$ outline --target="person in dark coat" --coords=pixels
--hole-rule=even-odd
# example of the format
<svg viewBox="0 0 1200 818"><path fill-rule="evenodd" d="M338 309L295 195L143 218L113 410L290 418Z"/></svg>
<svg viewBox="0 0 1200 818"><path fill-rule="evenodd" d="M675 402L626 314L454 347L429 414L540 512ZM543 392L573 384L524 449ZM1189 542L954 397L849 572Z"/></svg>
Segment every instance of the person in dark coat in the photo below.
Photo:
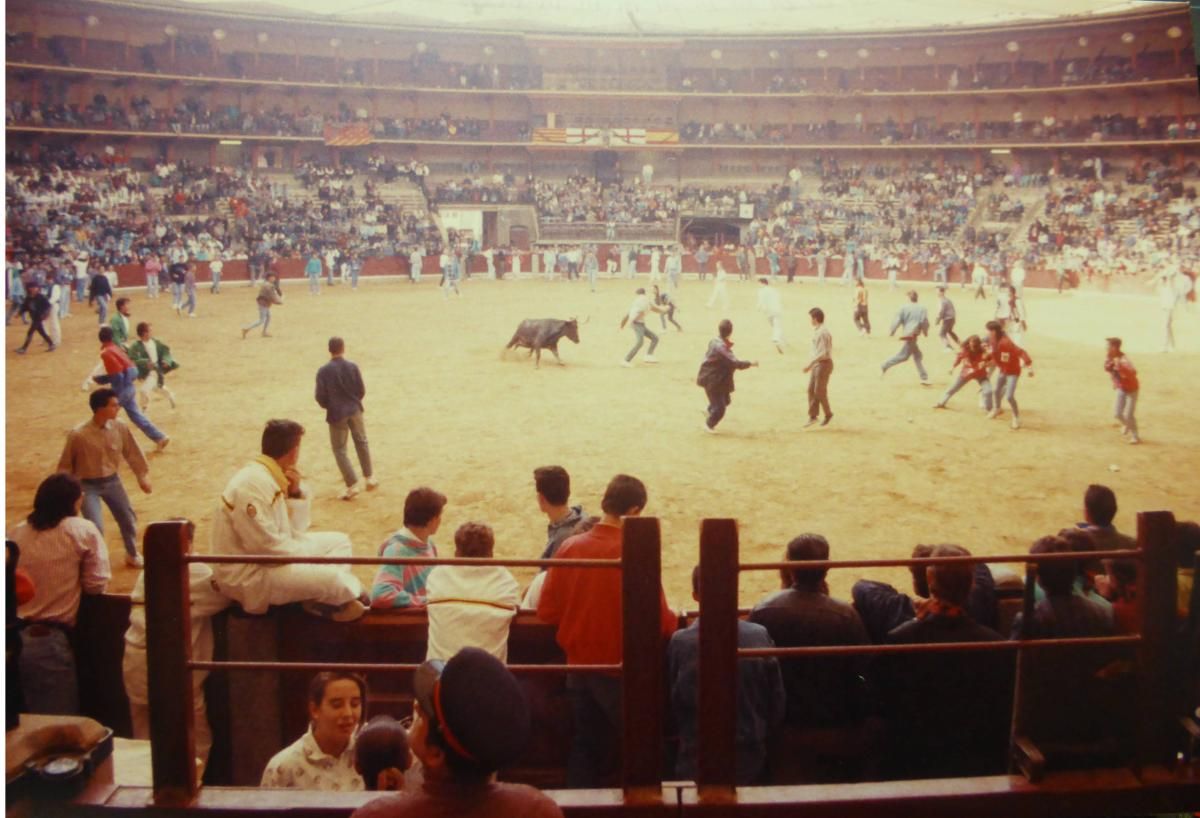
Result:
<svg viewBox="0 0 1200 818"><path fill-rule="evenodd" d="M726 319L720 322L718 326L719 337L710 341L705 358L700 367L697 378L697 384L704 389L709 402L704 429L711 434L715 434L717 425L724 416L734 390L734 371L758 366L758 362L740 360L732 352L733 343L730 339L733 331L732 322Z"/></svg>

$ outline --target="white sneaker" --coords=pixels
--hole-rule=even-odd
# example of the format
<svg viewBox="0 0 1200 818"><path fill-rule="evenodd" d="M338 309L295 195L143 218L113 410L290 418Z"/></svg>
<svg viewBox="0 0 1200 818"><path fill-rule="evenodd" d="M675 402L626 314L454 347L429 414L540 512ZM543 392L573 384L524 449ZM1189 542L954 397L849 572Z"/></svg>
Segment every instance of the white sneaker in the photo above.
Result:
<svg viewBox="0 0 1200 818"><path fill-rule="evenodd" d="M373 491L378 488L379 484L378 480L372 477L367 479L365 485L367 491Z"/></svg>
<svg viewBox="0 0 1200 818"><path fill-rule="evenodd" d="M130 555L126 554L125 563L128 567L139 568L144 567L144 559L140 554Z"/></svg>
<svg viewBox="0 0 1200 818"><path fill-rule="evenodd" d="M162 452L166 448L169 443L171 439L168 435L156 442L156 446L155 448L157 452Z"/></svg>
<svg viewBox="0 0 1200 818"><path fill-rule="evenodd" d="M359 492L356 484L352 486L348 487L338 496L339 499L348 501L355 497Z"/></svg>
<svg viewBox="0 0 1200 818"><path fill-rule="evenodd" d="M718 433L716 429L707 425L707 423L704 423L703 426L704 431L710 434L714 435Z"/></svg>
<svg viewBox="0 0 1200 818"><path fill-rule="evenodd" d="M626 368L630 368L634 367L632 362L627 360L623 360L621 364L621 366Z"/></svg>
<svg viewBox="0 0 1200 818"><path fill-rule="evenodd" d="M999 410L994 408L987 413L987 419L995 419L999 414Z"/></svg>
<svg viewBox="0 0 1200 818"><path fill-rule="evenodd" d="M643 359L645 363L658 363L658 359L655 356L647 354Z"/></svg>
<svg viewBox="0 0 1200 818"><path fill-rule="evenodd" d="M1128 443L1132 445L1136 445L1140 443L1140 439L1137 435L1133 435L1128 439Z"/></svg>
<svg viewBox="0 0 1200 818"><path fill-rule="evenodd" d="M1018 430L1022 427L1018 416L1013 416L1012 420L1010 425L1012 430Z"/></svg>
<svg viewBox="0 0 1200 818"><path fill-rule="evenodd" d="M84 380L81 384L81 391L87 392L91 389L93 385L90 378Z"/></svg>

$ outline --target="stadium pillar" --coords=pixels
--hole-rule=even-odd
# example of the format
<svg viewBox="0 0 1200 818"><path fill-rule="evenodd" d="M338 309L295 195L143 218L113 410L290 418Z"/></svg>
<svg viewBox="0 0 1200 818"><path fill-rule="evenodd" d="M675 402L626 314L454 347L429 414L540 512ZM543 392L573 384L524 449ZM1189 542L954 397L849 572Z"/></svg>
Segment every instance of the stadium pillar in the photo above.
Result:
<svg viewBox="0 0 1200 818"><path fill-rule="evenodd" d="M706 519L701 522L700 541L700 645L698 719L697 731L698 747L697 782L701 801L722 803L733 800L736 785L737 643L739 549L737 524L735 519Z"/></svg>
<svg viewBox="0 0 1200 818"><path fill-rule="evenodd" d="M661 569L661 545L658 518L625 517L622 529L622 612L623 622L622 697L623 719L622 754L622 784L627 802L661 803L662 797L664 670L664 652L660 625Z"/></svg>
<svg viewBox="0 0 1200 818"><path fill-rule="evenodd" d="M193 676L187 665L191 658L190 596L188 565L182 559L190 549L194 528L188 520L175 520L150 524L144 534L147 659L152 773L155 804L161 806L183 806L192 802L198 792L193 715Z"/></svg>

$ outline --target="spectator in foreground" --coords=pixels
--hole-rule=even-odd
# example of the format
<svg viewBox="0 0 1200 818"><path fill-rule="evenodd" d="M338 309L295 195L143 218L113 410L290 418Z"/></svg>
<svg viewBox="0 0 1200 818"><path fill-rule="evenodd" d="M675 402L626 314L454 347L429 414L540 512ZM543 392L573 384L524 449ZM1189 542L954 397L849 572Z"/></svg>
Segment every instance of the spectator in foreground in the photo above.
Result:
<svg viewBox="0 0 1200 818"><path fill-rule="evenodd" d="M1074 560L1042 562L1038 564L1037 581L1046 598L1036 604L1031 622L1025 624L1023 613L1018 614L1013 623L1011 638L1058 638L1104 636L1112 635L1113 627L1112 618L1100 604L1076 592L1076 581L1079 574L1078 564ZM1030 554L1047 554L1070 553L1074 550L1065 538L1056 535L1043 537L1033 544Z"/></svg>
<svg viewBox="0 0 1200 818"><path fill-rule="evenodd" d="M882 713L886 725L884 759L886 775L904 778L1003 773L1007 752L1014 663L1011 651L995 652L918 653L880 657L873 671ZM971 564L947 564L922 567L929 598L920 608L916 617L887 633L887 643L904 644L1002 641L1001 635L974 620L969 609L971 588L978 573ZM930 550L929 557L969 557L968 550L956 545L939 545Z"/></svg>
<svg viewBox="0 0 1200 818"><path fill-rule="evenodd" d="M366 791L399 791L405 789L405 773L413 765L407 732L403 724L386 715L373 717L359 732L355 744L355 768L363 780Z"/></svg>
<svg viewBox="0 0 1200 818"><path fill-rule="evenodd" d="M1111 488L1097 484L1090 484L1085 491L1084 500L1084 522L1077 524L1078 528L1086 531L1091 535L1097 550L1136 549L1136 542L1133 537L1119 532L1112 523L1118 509L1117 500Z"/></svg>
<svg viewBox="0 0 1200 818"><path fill-rule="evenodd" d="M619 569L606 569L553 567L548 570L536 612L542 620L557 626L557 641L564 651L568 665L619 664L622 660L622 578ZM621 735L621 678L585 673L567 675L567 687L572 705L574 730L567 771L568 785L573 788L598 786L614 768ZM623 548L622 529L624 517L641 515L648 500L645 485L635 477L618 473L608 484L601 505L604 517L589 531L563 542L556 559L621 559ZM659 631L664 639L675 630L676 618L660 588L660 612ZM652 623L635 623L639 627L652 627Z"/></svg>
<svg viewBox="0 0 1200 818"><path fill-rule="evenodd" d="M398 818L439 815L461 818L561 818L562 812L551 799L528 785L495 782L496 771L518 760L530 737L530 713L521 685L500 661L483 650L466 647L447 662L428 661L419 667L414 678L414 718L409 738L412 750L424 767L424 782L421 792L383 796L354 811L353 818Z"/></svg>
<svg viewBox="0 0 1200 818"><path fill-rule="evenodd" d="M781 724L785 714L786 700L778 659L771 657L758 659L739 659L737 680L736 782L740 787L760 783L767 766L767 740ZM700 619L696 618L691 626L672 635L667 650L668 667L667 678L675 721L680 733L675 775L681 779L694 780L697 769L697 724L698 716ZM737 623L737 644L739 648L772 648L776 645L762 626L739 619ZM693 599L700 602L700 566L695 566L692 576Z"/></svg>
<svg viewBox="0 0 1200 818"><path fill-rule="evenodd" d="M496 565L440 565L432 568L427 577L428 643L426 659L446 661L465 647L479 647L503 662L507 661L509 628L518 608L520 599L519 586L507 568ZM461 558L492 558L494 549L494 535L490 526L469 521L455 531L455 556Z"/></svg>
<svg viewBox="0 0 1200 818"><path fill-rule="evenodd" d="M274 419L266 423L261 437L261 453L241 468L225 486L213 521L211 545L213 554L351 557L353 549L348 536L340 532L313 532L308 530L311 499L297 470L304 427L292 420ZM214 580L222 593L239 603L247 613L262 614L271 606L302 602L310 613L342 622L360 618L365 611L362 583L346 566L307 564L267 565L225 564L214 566Z"/></svg>
<svg viewBox="0 0 1200 818"><path fill-rule="evenodd" d="M309 728L304 735L272 757L264 771L260 787L287 788L329 791L362 791L365 783L355 767L355 738L361 724L367 693L365 680L355 674L334 671L318 673L310 683L308 693Z"/></svg>
<svg viewBox="0 0 1200 818"><path fill-rule="evenodd" d="M404 507L403 527L392 535L380 548L380 557L437 557L437 549L431 538L438 531L447 499L443 494L427 487L421 487L408 492ZM433 567L414 564L382 565L371 589L371 607L383 609L413 607L423 607L426 603L426 582Z"/></svg>
<svg viewBox="0 0 1200 818"><path fill-rule="evenodd" d="M542 466L534 470L535 486L539 510L548 518L546 546L539 558L545 560L553 558L558 549L571 533L576 524L585 516L581 505L569 505L570 493L570 476L563 466Z"/></svg>
<svg viewBox="0 0 1200 818"><path fill-rule="evenodd" d="M69 474L57 473L43 480L36 492L30 515L6 535L20 547L20 566L35 589L31 600L20 604L16 612L24 622L20 633L19 680L27 713L73 715L80 711L75 659L70 640L83 594L102 594L111 576L107 547L99 530L92 522L79 516L83 493L79 480ZM18 683L16 679L9 678L8 684Z"/></svg>

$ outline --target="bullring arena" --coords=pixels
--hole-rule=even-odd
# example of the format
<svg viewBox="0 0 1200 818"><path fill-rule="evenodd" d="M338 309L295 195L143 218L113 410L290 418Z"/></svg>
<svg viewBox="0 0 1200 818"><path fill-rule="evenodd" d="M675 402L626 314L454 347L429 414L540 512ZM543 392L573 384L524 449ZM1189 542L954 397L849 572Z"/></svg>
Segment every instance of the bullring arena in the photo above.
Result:
<svg viewBox="0 0 1200 818"><path fill-rule="evenodd" d="M369 800L256 789L270 760L306 730L306 684L318 668L363 671L370 684L360 715L409 718L422 707L415 670L432 648L433 613L351 602L244 610L215 581L214 645L189 634L185 547L191 520L197 561L212 553L229 479L259 452L265 422L287 417L305 428L298 462L316 531L345 532L368 593L382 548L403 525L406 495L424 485L446 495L436 556L451 559L459 525L485 522L524 595L546 542L533 469L557 463L571 474L571 502L596 515L614 474L640 478L659 529L627 525L625 596L609 598L615 660L580 662L536 603L513 613L503 653L532 710L529 749L497 766L501 780L540 786L568 814L763 814L901 815L919 798L927 815L1125 814L1197 808L1200 620L1184 522L1200 519L1200 436L1194 409L1200 366L1200 111L1192 20L1185 5L1070 1L1034 14L1014 3L783 10L755 0L742 12L674 3L450 2L419 17L403 3L330 15L298 7L127 0L20 1L6 7L6 521L11 539L89 408L101 343L123 299L130 331L145 321L179 364L143 409L170 442L157 444L120 413L149 462L149 494L121 464L146 563L128 558L111 510L101 512L112 578L64 622L26 615L19 632L70 635L78 713L114 731L117 749L73 803L81 809L169 806L188 816L233 805L266 818L298 806L333 817ZM793 675L859 643L767 641L784 670L788 714L762 739L772 760L734 790L747 646L729 624L778 591L791 540L823 534L832 561L893 562L833 568L817 594L848 602L859 579L910 589L914 545L954 544L993 559L992 649L948 637L929 654L872 630L843 688L863 689L866 714L854 725L797 721ZM976 692L1002 730L978 767L896 762L902 719L883 702L891 650L962 692L977 688L966 656L1005 656L994 702L985 683ZM1090 545L1111 559L1078 562L1072 599L1113 592L1102 632L1034 631L1045 553L1024 564L1034 542L1085 521L1084 491L1096 483L1116 493L1115 529L1137 539L1135 556L1114 561L1102 524ZM313 390L334 335L360 370L374 481L347 491ZM961 366L940 332L943 287L961 340L1003 323L1029 358L1014 397L991 416L972 382L938 408ZM578 782L577 665L620 680L623 761L588 788ZM699 766L685 774L675 659L654 629L656 571L674 624L725 622L697 638ZM697 376L724 319L732 322L732 355L757 365L737 371L728 413L714 419ZM525 319L575 320L580 338L541 352L504 348ZM808 404L816 308L832 338L828 418ZM913 300L927 311L923 381L911 360L880 370L903 346L896 325ZM65 795L38 788L32 767L8 776L23 815ZM641 290L665 295L643 319L659 343L632 351ZM977 611L945 602L938 589L901 624ZM941 710L906 723L933 760ZM1134 386L1104 368L1111 337L1137 370ZM1128 600L1093 575L1136 564ZM1136 425L1114 419L1115 385L1136 394ZM930 574L977 565L953 549L933 553ZM209 674L195 715L183 681L202 669ZM1085 721L1058 720L1066 700L1094 706ZM130 687L130 655L146 663L141 694ZM28 321L45 308L50 349ZM855 303L868 298L870 333L856 324ZM9 656L8 686L32 686ZM269 330L253 323L274 291Z"/></svg>

